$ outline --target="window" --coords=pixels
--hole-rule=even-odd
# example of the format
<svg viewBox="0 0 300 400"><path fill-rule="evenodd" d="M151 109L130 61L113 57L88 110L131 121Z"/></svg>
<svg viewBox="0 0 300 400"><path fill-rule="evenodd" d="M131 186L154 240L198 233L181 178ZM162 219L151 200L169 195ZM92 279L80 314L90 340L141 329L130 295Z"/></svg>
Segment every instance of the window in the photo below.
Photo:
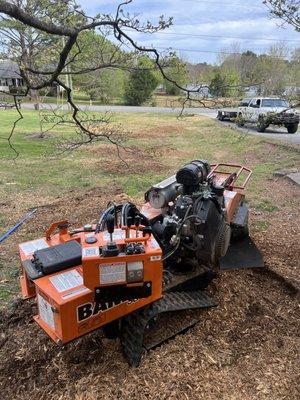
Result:
<svg viewBox="0 0 300 400"><path fill-rule="evenodd" d="M258 99L253 99L250 104L250 107L255 108L259 108L260 104L260 100Z"/></svg>
<svg viewBox="0 0 300 400"><path fill-rule="evenodd" d="M247 107L249 105L250 99L243 99L239 105L239 107Z"/></svg>
<svg viewBox="0 0 300 400"><path fill-rule="evenodd" d="M263 99L262 102L262 107L283 107L288 108L289 106L288 102L282 99Z"/></svg>

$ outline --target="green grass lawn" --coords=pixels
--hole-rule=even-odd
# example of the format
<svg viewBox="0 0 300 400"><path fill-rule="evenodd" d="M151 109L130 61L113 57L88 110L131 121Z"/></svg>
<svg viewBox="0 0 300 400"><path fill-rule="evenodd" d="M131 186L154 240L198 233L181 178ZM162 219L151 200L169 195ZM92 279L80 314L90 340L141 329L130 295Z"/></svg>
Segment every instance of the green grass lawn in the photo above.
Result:
<svg viewBox="0 0 300 400"><path fill-rule="evenodd" d="M138 196L153 180L163 178L167 170L171 172L187 160L198 158L204 158L212 161L232 161L246 164L254 169L252 184L258 186L259 180L271 176L274 171L283 167L293 167L299 160L299 154L282 146L272 146L271 156L266 157L267 148L264 139L241 134L230 128L225 127L210 119L194 116L179 120L176 115L166 114L119 114L113 116L113 122L122 124L129 133L128 145L135 148L134 153L124 153L123 157L130 162L131 168L123 167L127 174L118 173L122 168L122 163L116 156L116 149L103 143L91 145L61 156L57 148L57 141L62 138L66 139L75 133L71 127L57 127L43 139L38 138L39 128L37 111L23 111L24 119L19 122L11 143L19 154L17 158L5 139L9 135L13 121L16 117L16 112L12 110L0 111L0 198L11 197L18 193L42 192L49 197L65 193L76 187L91 187L100 185L112 179L118 181L133 196ZM140 174L135 172L144 162L149 163L150 168ZM114 168L109 170L110 157L114 165L119 164L117 173ZM151 171L151 165L154 161L163 167ZM132 168L132 163L136 164L136 168Z"/></svg>
<svg viewBox="0 0 300 400"><path fill-rule="evenodd" d="M280 145L267 143L264 138L242 134L231 128L225 127L213 120L198 116L192 116L179 120L175 114L115 114L112 119L113 123L122 125L129 133L128 144L134 151L121 153L129 165L124 164L118 157L114 146L103 143L96 143L63 155L58 155L57 142L62 138L67 139L74 135L74 128L63 126L57 127L43 139L38 138L39 128L38 113L34 111L23 111L24 119L19 122L11 142L20 155L16 158L6 139L9 134L17 113L13 110L1 110L0 118L0 235L12 226L29 208L51 203L58 198L64 199L77 193L89 192L97 188L103 188L103 193L117 185L123 193L140 202L144 192L152 184L170 175L186 161L202 158L214 162L231 162L240 163L252 168L254 173L249 185L248 196L252 207L264 213L273 213L278 207L273 201L269 183L275 170L296 166L300 167L299 151ZM43 232L43 226L39 225L28 232L24 228L0 248L0 298L5 301L18 291L16 278L18 274L17 259L16 242L37 237ZM264 229L264 221L260 221L257 227ZM14 269L8 269L13 263Z"/></svg>

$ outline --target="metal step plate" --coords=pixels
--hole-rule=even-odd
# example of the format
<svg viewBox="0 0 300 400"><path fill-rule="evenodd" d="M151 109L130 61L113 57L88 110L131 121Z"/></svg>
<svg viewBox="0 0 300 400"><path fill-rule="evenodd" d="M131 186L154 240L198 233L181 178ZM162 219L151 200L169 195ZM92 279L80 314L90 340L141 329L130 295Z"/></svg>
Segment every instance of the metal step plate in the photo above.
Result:
<svg viewBox="0 0 300 400"><path fill-rule="evenodd" d="M206 308L217 306L217 302L211 297L207 293L198 290L198 291L175 292L165 293L163 298L155 303L154 306L156 308L155 312L161 313L175 311L185 310L189 309Z"/></svg>

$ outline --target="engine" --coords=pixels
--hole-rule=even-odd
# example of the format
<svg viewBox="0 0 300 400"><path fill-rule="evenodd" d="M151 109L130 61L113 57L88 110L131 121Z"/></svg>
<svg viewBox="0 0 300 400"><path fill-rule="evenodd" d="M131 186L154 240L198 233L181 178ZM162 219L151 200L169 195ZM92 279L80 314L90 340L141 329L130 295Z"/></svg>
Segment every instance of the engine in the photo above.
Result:
<svg viewBox="0 0 300 400"><path fill-rule="evenodd" d="M173 176L153 187L144 195L152 208L161 209L162 213L151 221L152 231L163 249L165 260L177 261L195 258L200 261L207 263L217 264L219 259L226 254L229 245L231 233L230 226L226 221L226 216L224 196L224 187L215 185L210 175L211 167L207 161L195 160L185 165Z"/></svg>

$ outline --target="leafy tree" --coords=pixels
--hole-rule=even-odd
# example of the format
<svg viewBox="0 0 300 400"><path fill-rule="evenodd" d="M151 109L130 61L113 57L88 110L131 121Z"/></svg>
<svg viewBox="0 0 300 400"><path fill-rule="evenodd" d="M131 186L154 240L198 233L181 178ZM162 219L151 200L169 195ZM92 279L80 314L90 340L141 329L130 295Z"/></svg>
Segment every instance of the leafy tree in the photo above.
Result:
<svg viewBox="0 0 300 400"><path fill-rule="evenodd" d="M290 96L290 100L296 100L298 104L299 102L300 104L300 48L297 48L293 53L290 61L288 67L288 89L287 94L289 98Z"/></svg>
<svg viewBox="0 0 300 400"><path fill-rule="evenodd" d="M178 85L183 87L187 84L188 78L187 66L176 54L172 54L164 60L165 66L166 74L175 81L177 85L165 79L164 83L166 90L167 95L179 95L181 91Z"/></svg>
<svg viewBox="0 0 300 400"><path fill-rule="evenodd" d="M82 77L81 83L77 86L89 95L91 100L99 100L104 103L108 103L117 98L124 98L124 86L126 77L124 71L119 70L110 69L112 70L95 71L95 73L89 75L87 84L85 84L85 79L86 78Z"/></svg>
<svg viewBox="0 0 300 400"><path fill-rule="evenodd" d="M227 96L232 97L236 96L237 94L241 94L241 93L243 90L240 84L239 79L240 81L239 75L237 70L233 69L231 70L229 70L226 77L226 88L225 88Z"/></svg>
<svg viewBox="0 0 300 400"><path fill-rule="evenodd" d="M89 95L92 100L99 100L106 102L118 97L123 97L124 93L124 84L126 76L125 70L131 68L132 64L131 55L122 51L114 44L106 38L98 34L94 31L88 31L81 34L78 40L78 44L82 51L76 58L72 65L73 81L75 86ZM83 72L79 74L76 74L77 69ZM97 68L101 64L103 68ZM117 68L119 65L123 69ZM76 54L75 49L72 53ZM105 69L105 65L109 66Z"/></svg>
<svg viewBox="0 0 300 400"><path fill-rule="evenodd" d="M21 68L25 66L31 70L39 70L48 71L50 65L55 62L63 46L63 40L57 36L50 36L42 31L37 31L32 27L24 24L18 20L6 15L5 17L1 16L0 25L0 44L4 53L1 57L17 63ZM76 24L85 20L82 15L76 13L77 7L72 0L57 1L49 0L12 0L11 2L28 13L45 20L51 19L54 23L68 23L75 26ZM35 110L38 110L38 115L40 130L39 135L41 138L45 136L45 132L43 128L43 116L40 108L45 99L45 95L56 93L57 86L52 85L39 91L29 87L28 94L29 98L34 101ZM27 85L29 78L36 84L40 83L38 75L29 73L25 76L21 76ZM19 94L21 88L14 88L16 93Z"/></svg>
<svg viewBox="0 0 300 400"><path fill-rule="evenodd" d="M189 81L187 82L195 85L195 86L200 83L201 84L210 81L210 77L212 72L214 68L213 66L205 62L203 63L199 63L195 64L187 63L188 77L187 81Z"/></svg>
<svg viewBox="0 0 300 400"><path fill-rule="evenodd" d="M152 68L148 60L143 59L139 61L139 67L131 72L125 85L125 103L128 105L133 105L138 106L149 100L153 92L157 86L159 82L157 76L153 70L153 65Z"/></svg>
<svg viewBox="0 0 300 400"><path fill-rule="evenodd" d="M288 61L286 60L288 52L288 50L283 44L279 43L271 46L267 52L269 53L258 56L258 62L257 67L255 73L257 77L259 84L259 93L263 95L275 95L282 96L284 93L288 84L288 79L290 71Z"/></svg>
<svg viewBox="0 0 300 400"><path fill-rule="evenodd" d="M258 79L258 77L256 74L257 69L258 59L257 55L253 52L248 50L242 53L238 64L238 71L240 78L241 83L244 85L251 85L257 83Z"/></svg>
<svg viewBox="0 0 300 400"><path fill-rule="evenodd" d="M296 87L300 88L300 48L297 48L294 52L291 59L290 66L291 84L292 85Z"/></svg>
<svg viewBox="0 0 300 400"><path fill-rule="evenodd" d="M211 80L209 87L210 94L215 97L231 97L237 94L239 77L237 73L234 69L229 69L225 70L217 70L214 74Z"/></svg>
<svg viewBox="0 0 300 400"><path fill-rule="evenodd" d="M215 97L225 97L226 95L226 91L225 87L226 83L226 80L224 76L222 76L220 71L216 71L213 76L210 83L209 88L210 94Z"/></svg>

